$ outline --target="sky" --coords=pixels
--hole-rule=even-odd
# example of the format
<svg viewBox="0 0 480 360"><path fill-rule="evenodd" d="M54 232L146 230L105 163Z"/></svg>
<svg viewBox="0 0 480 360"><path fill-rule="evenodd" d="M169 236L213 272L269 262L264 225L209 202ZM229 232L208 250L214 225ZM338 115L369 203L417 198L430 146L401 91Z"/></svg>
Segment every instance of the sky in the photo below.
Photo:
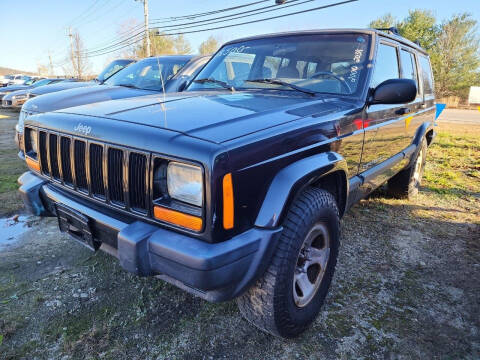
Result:
<svg viewBox="0 0 480 360"><path fill-rule="evenodd" d="M66 34L68 26L78 31L87 49L91 50L104 46L119 38L119 32L129 23L143 24L143 5L141 1L129 0L0 0L0 67L7 67L27 71L36 71L39 64L48 65L50 55L54 64L62 63L69 51L69 39ZM211 35L215 36L222 42L246 36L285 31L327 28L366 27L370 21L389 12L400 19L408 15L410 9L430 9L440 22L456 13L468 12L480 23L480 0L359 0L355 2L317 11L242 26L185 35L195 52L201 42ZM149 0L150 20L205 12L250 3L255 0ZM232 21L239 22L263 18L316 7L335 2L340 0L313 0L308 3L286 9L280 9L274 12ZM109 62L119 54L112 53L105 55L89 58L91 74L96 74ZM274 4L274 0L268 2L226 13L231 14ZM56 66L57 75L63 75L61 68Z"/></svg>

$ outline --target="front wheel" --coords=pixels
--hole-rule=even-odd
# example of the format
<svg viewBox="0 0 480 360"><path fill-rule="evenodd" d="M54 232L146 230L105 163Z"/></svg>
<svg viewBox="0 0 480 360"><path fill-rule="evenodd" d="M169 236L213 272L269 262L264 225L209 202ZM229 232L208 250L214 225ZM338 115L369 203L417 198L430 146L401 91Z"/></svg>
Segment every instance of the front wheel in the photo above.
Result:
<svg viewBox="0 0 480 360"><path fill-rule="evenodd" d="M292 204L283 223L283 231L280 237L278 247L268 268L265 273L247 292L237 299L238 306L243 316L254 325L261 329L274 335L288 338L297 336L305 330L315 318L326 297L333 275L338 254L339 242L339 212L334 197L326 191L316 188L308 188Z"/></svg>

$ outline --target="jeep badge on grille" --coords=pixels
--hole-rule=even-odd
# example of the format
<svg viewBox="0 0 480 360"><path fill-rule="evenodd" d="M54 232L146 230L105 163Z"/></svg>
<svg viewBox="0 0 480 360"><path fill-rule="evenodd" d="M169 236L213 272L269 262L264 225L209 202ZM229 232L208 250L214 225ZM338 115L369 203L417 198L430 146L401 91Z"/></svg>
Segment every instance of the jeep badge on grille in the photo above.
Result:
<svg viewBox="0 0 480 360"><path fill-rule="evenodd" d="M74 127L74 131L78 132L82 134L87 135L91 132L91 127L83 124L82 123L78 123L76 127Z"/></svg>

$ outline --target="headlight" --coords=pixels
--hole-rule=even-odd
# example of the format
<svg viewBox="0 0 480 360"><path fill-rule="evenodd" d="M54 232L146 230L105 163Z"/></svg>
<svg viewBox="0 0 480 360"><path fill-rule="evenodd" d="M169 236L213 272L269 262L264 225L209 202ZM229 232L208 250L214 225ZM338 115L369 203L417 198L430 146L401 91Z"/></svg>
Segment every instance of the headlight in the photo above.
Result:
<svg viewBox="0 0 480 360"><path fill-rule="evenodd" d="M18 125L17 130L19 133L23 133L24 129L24 121L26 117L26 111L22 110L21 111L19 117L17 127Z"/></svg>
<svg viewBox="0 0 480 360"><path fill-rule="evenodd" d="M26 152L29 153L34 152L32 153L36 154L38 153L37 142L37 131L32 129L28 129L25 140L26 144L25 143L26 148Z"/></svg>
<svg viewBox="0 0 480 360"><path fill-rule="evenodd" d="M177 162L169 162L167 170L167 185L169 196L174 199L198 206L202 206L203 202L203 182L202 171L200 167Z"/></svg>

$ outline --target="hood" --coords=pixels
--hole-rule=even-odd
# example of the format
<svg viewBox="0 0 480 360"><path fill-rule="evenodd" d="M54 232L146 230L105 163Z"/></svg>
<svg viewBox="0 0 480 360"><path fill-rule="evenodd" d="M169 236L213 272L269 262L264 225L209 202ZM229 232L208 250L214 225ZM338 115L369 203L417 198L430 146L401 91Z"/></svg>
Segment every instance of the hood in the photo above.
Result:
<svg viewBox="0 0 480 360"><path fill-rule="evenodd" d="M336 112L352 109L356 107L355 102L349 102L329 96L305 96L288 91L238 91L233 93L216 91L212 92L199 91L163 95L148 96L97 103L62 110L58 112L107 118L171 130L216 143L220 143L293 121L304 117L313 116L317 117ZM84 121L88 123L88 117Z"/></svg>
<svg viewBox="0 0 480 360"><path fill-rule="evenodd" d="M61 82L53 84L46 85L38 87L39 88L32 89L31 93L35 96L37 96L49 93L63 90L76 88L80 87L93 86L97 84L94 82L73 82L68 81L66 82Z"/></svg>
<svg viewBox="0 0 480 360"><path fill-rule="evenodd" d="M87 86L64 90L59 91L33 98L24 105L24 110L35 112L47 112L93 103L126 98L148 95L158 93L155 91L136 89L119 86L97 85L99 86Z"/></svg>
<svg viewBox="0 0 480 360"><path fill-rule="evenodd" d="M22 89L24 90L19 90L11 92L4 96L3 100L9 100L14 96L22 95L26 95L27 94L29 90L27 89Z"/></svg>
<svg viewBox="0 0 480 360"><path fill-rule="evenodd" d="M0 88L0 93L11 92L19 90L27 89L31 87L27 85L11 85L6 87Z"/></svg>

